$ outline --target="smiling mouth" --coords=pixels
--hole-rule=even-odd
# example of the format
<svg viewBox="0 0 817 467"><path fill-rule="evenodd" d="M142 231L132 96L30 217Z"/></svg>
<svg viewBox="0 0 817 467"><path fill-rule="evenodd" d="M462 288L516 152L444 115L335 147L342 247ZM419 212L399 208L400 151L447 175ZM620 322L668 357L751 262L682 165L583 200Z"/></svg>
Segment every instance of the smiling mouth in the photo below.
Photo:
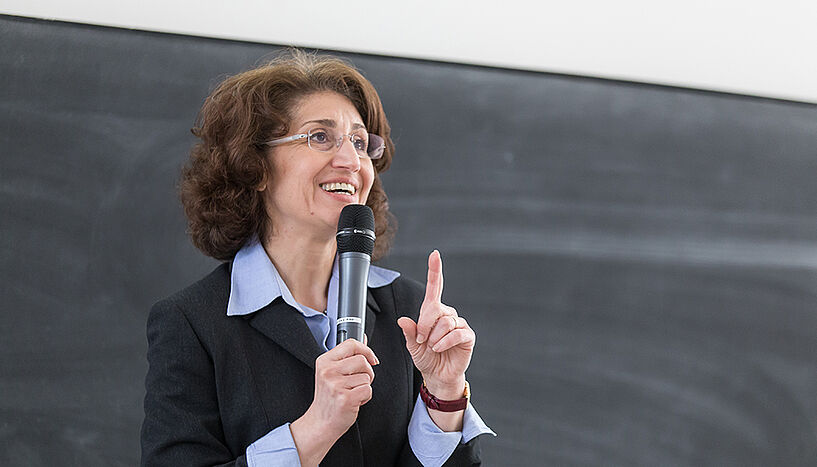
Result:
<svg viewBox="0 0 817 467"><path fill-rule="evenodd" d="M326 183L320 185L320 188L327 192L334 193L352 195L356 194L356 188L352 185L348 183Z"/></svg>

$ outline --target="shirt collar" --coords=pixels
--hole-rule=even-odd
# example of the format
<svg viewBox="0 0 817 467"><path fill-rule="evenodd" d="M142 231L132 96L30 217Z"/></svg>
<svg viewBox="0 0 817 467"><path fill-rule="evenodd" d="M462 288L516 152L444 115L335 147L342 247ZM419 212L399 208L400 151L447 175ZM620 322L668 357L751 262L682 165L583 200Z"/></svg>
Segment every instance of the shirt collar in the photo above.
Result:
<svg viewBox="0 0 817 467"><path fill-rule="evenodd" d="M230 293L227 308L227 316L247 315L263 308L279 297L283 298L285 302L304 313L304 309L297 303L275 267L267 255L260 241L255 238L239 250L234 259L232 264ZM371 265L369 271L367 286L371 288L382 287L391 283L401 274L397 272ZM336 257L330 282L337 282L338 266Z"/></svg>

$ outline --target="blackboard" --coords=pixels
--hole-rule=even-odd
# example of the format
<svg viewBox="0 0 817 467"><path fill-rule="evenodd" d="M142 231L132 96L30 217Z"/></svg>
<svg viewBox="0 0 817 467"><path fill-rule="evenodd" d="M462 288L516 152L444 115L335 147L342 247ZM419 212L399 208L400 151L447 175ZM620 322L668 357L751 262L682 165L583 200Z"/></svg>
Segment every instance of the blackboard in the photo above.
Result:
<svg viewBox="0 0 817 467"><path fill-rule="evenodd" d="M817 159L817 105L614 81L345 53L380 90L393 129L398 152L384 182L400 226L392 253L381 264L423 280L426 254L435 247L443 251L446 279L444 300L468 318L479 338L469 374L475 407L499 436L482 440L487 465L814 465L817 460ZM191 247L176 192L179 170L193 141L189 130L204 96L225 76L257 65L281 50L275 46L0 16L0 197L3 312L0 316L0 465L136 465L146 362L145 320L151 303L200 278L217 264Z"/></svg>

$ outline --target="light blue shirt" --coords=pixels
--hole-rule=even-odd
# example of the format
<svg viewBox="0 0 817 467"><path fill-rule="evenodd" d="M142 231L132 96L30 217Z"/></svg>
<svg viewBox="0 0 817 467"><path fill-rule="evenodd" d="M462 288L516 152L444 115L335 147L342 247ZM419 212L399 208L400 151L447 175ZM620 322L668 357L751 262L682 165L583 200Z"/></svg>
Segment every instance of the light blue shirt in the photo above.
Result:
<svg viewBox="0 0 817 467"><path fill-rule="evenodd" d="M290 291L266 253L261 243L256 239L243 247L236 255L232 266L230 294L227 309L227 316L247 315L263 308L279 297L301 313L318 344L326 351L335 347L338 292L338 264L335 260L329 285L326 313L319 312L296 302ZM469 402L465 412L462 432L444 432L437 427L429 416L424 402L418 396L408 428L409 443L414 454L423 466L441 466L455 450L458 443L466 443L480 434L495 434L482 420ZM266 466L300 466L298 454L288 423L276 428L250 445L245 452L249 467ZM375 266L369 266L368 288L382 287L389 284L399 277L400 273Z"/></svg>

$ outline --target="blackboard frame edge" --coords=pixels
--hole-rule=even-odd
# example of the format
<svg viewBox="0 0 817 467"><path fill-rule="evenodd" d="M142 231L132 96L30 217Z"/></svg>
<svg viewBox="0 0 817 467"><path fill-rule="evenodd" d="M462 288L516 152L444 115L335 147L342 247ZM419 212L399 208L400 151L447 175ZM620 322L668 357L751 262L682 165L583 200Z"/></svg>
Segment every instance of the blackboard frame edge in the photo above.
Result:
<svg viewBox="0 0 817 467"><path fill-rule="evenodd" d="M472 69L526 75L545 76L573 81L585 81L629 87L646 88L706 95L716 97L801 106L805 108L817 109L817 103L777 97L762 96L717 90L712 90L676 85L653 83L605 77L558 72L531 70L499 66L448 61L424 58L410 57L322 48L292 44L284 44L238 39L225 38L133 28L87 23L56 19L41 18L0 13L0 20L79 27L90 29L123 30L140 34L170 36L200 40L269 46L282 48L295 47L311 52L324 53L345 56L379 59L390 59L439 66L447 66L464 67Z"/></svg>

